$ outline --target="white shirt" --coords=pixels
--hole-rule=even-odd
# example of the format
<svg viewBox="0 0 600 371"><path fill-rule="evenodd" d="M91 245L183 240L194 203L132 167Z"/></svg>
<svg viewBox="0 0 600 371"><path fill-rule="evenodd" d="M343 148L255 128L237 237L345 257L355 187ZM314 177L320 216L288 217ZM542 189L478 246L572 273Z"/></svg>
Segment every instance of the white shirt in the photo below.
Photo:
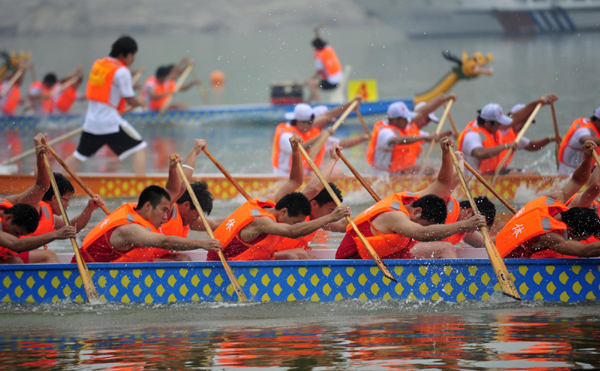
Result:
<svg viewBox="0 0 600 371"><path fill-rule="evenodd" d="M379 131L376 141L376 146L374 155L373 160L375 166L373 169L373 175L389 175L389 171L391 164L393 146L389 144L390 140L396 137L396 134L394 130L390 128L384 128Z"/></svg>
<svg viewBox="0 0 600 371"><path fill-rule="evenodd" d="M342 82L342 78L343 76L342 71L339 71L339 72L332 75L328 75L326 70L322 62L319 58L315 58L315 69L322 72L326 75L326 79L329 83L334 84L339 84Z"/></svg>
<svg viewBox="0 0 600 371"><path fill-rule="evenodd" d="M483 148L483 138L476 132L471 131L464 136L462 147L462 151L465 161L474 168L479 169L480 162L481 161L471 155L473 150L477 148ZM529 145L530 141L528 138L522 137L517 146L518 149L524 149ZM504 135L508 132L508 128L507 130L501 131L501 134ZM466 171L468 175L471 172ZM476 123L473 127L477 127Z"/></svg>
<svg viewBox="0 0 600 371"><path fill-rule="evenodd" d="M117 69L113 78L113 84L110 91L109 101L110 105L96 101L89 100L87 113L85 118L83 130L86 132L97 135L102 135L115 133L119 132L119 125L127 125L127 123L120 115L116 107L119 105L121 98L130 98L135 96L132 84L132 78L131 73L127 67L122 66Z"/></svg>
<svg viewBox="0 0 600 371"><path fill-rule="evenodd" d="M36 116L40 116L46 114L43 110L42 108L43 100L36 100L38 101L31 100L32 106L33 111ZM37 97L42 95L42 91L40 87L31 86L28 90L28 94L34 97Z"/></svg>
<svg viewBox="0 0 600 371"><path fill-rule="evenodd" d="M289 140L293 135L293 133L286 132L281 134L279 141L279 145L280 151L278 161L279 168L273 168L274 174L277 176L289 176L291 169L290 167L291 163L292 149L291 144ZM330 136L327 141L325 145L326 151L335 143L339 143L340 139Z"/></svg>
<svg viewBox="0 0 600 371"><path fill-rule="evenodd" d="M594 136L594 134L587 128L579 128L574 132L569 141L568 144L564 150L563 157L563 161L560 162L558 174L569 174L573 173L576 168L582 163L584 157L583 144L579 142L582 137L587 135Z"/></svg>

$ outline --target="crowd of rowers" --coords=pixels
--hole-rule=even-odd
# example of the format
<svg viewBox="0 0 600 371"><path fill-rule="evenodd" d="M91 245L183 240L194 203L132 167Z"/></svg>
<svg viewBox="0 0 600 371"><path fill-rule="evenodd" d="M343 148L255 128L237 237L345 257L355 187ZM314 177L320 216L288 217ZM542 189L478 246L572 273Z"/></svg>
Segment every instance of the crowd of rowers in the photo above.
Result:
<svg viewBox="0 0 600 371"><path fill-rule="evenodd" d="M307 146L299 134L292 132L288 140L290 151L289 177L275 193L247 201L225 219L208 219L216 239L187 238L190 229L202 231L204 227L177 170L181 162L185 177L191 180L197 157L207 145L203 139L197 139L185 160L176 155L171 158L166 186L150 185L142 191L137 202L124 204L104 218L84 239L80 251L86 262L141 262L190 260L181 250L208 249L207 260L218 260L217 250L222 250L227 259L233 261L311 259L310 241L319 229L346 233L336 253L336 259L371 259L369 252L345 219L350 213L349 206L338 206L319 180L314 176L301 191L305 171L299 145ZM442 164L433 183L421 191L395 193L387 196L352 219L380 257L384 259L429 259L458 257L456 244L461 242L476 247L484 247L484 241L479 228L494 225L496 213L495 205L486 197L476 197L475 202L481 214L475 215L468 201L459 202L451 196L459 181L451 159L453 140L446 135L438 140L442 151ZM530 201L514 215L496 236L496 245L501 255L507 258L549 258L594 257L600 255L600 206L596 199L600 191L600 170L594 167L593 152L599 149L593 140L586 140L581 146L581 160L561 189ZM68 178L56 173L60 200L50 190L50 182L43 163L43 156L48 150L43 143L44 136L40 134L34 138L37 154L36 183L24 192L0 200L0 260L4 263L57 263L57 255L50 250L37 250L55 239L73 238L88 222L93 211L104 203L98 196L90 200L81 214L72 220L72 227L66 227L59 217L58 201L67 208L74 189ZM494 104L483 107L472 127L477 124L481 129L511 124L511 120ZM391 104L385 125L404 124L423 115L410 111L402 102ZM213 199L205 182L192 182L192 189L205 213L210 215ZM332 143L328 161L321 166L322 174L328 182L338 159L339 144ZM303 125L297 108L288 126ZM463 153L456 151L460 169L464 166ZM556 98L550 96L534 103L548 104ZM341 201L342 193L333 183L329 184ZM595 122L600 115L598 109L590 120Z"/></svg>

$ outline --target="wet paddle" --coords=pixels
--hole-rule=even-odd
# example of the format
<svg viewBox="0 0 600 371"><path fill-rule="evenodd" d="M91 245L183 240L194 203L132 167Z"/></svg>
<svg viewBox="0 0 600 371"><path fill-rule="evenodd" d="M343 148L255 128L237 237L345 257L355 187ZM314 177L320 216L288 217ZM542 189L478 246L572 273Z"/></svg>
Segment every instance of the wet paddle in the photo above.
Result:
<svg viewBox="0 0 600 371"><path fill-rule="evenodd" d="M549 105L551 106L551 111L552 115L555 134L555 140L560 137L560 135L557 122L555 110L553 102ZM555 142L555 151L556 159L557 171L559 167L559 158L560 144L557 142Z"/></svg>
<svg viewBox="0 0 600 371"><path fill-rule="evenodd" d="M132 86L134 86L139 80L141 78L145 71L146 70L142 67L143 68L138 69L134 75L133 74L132 81Z"/></svg>
<svg viewBox="0 0 600 371"><path fill-rule="evenodd" d="M339 157L346 165L361 184L370 194L374 199L378 203L381 199L358 172L349 162L341 152L340 148L336 148L336 152Z"/></svg>
<svg viewBox="0 0 600 371"><path fill-rule="evenodd" d="M518 144L533 121L543 104L542 103L538 103L523 127L515 139L514 143ZM494 185L501 170L515 150L511 147L506 153L497 167L493 176L491 184Z"/></svg>
<svg viewBox="0 0 600 371"><path fill-rule="evenodd" d="M75 254L77 265L84 287L89 302L92 304L99 302L98 294L87 267L82 258L75 237L70 239ZM61 212L62 218L66 226L70 226L70 223L63 206L61 196L49 162L47 156L43 153L43 158L48 175L50 179L52 188Z"/></svg>
<svg viewBox="0 0 600 371"><path fill-rule="evenodd" d="M191 71L194 66L194 62L190 61L184 70L179 77L176 83L174 90L168 96L161 108L158 115L162 115L168 108L175 94L180 90Z"/></svg>
<svg viewBox="0 0 600 371"><path fill-rule="evenodd" d="M224 168L210 153L205 147L203 150L206 155L215 165L230 182L247 200L250 200L251 198L240 185Z"/></svg>
<svg viewBox="0 0 600 371"><path fill-rule="evenodd" d="M347 216L346 219L349 223L369 252L372 258L382 272L384 276L393 281L397 282L396 278L392 274L373 248L368 241L360 231L350 216ZM328 182L324 179L319 170L304 148L300 144L298 147L311 168L338 207L342 205L336 194L331 188ZM290 141L295 141L295 137L291 137Z"/></svg>
<svg viewBox="0 0 600 371"><path fill-rule="evenodd" d="M342 123L356 106L358 103L358 101L354 99L338 119L332 126L331 128L327 130L322 132L319 139L312 146L309 150L310 156L314 159L324 146L326 143L328 138L332 135L332 131L335 132Z"/></svg>
<svg viewBox="0 0 600 371"><path fill-rule="evenodd" d="M520 296L505 265L503 260L490 237L487 227L483 226L480 229L485 241L485 246L491 261L492 265L504 294L514 298L514 299L521 300ZM480 214L476 204L470 191L452 148L448 148L455 168L460 180L463 190L468 198L475 216Z"/></svg>
<svg viewBox="0 0 600 371"><path fill-rule="evenodd" d="M458 140L458 138L460 134L456 127L456 126L450 113L448 111L448 118L452 127L452 130L456 140ZM446 107L446 103L444 103L443 105L445 109Z"/></svg>
<svg viewBox="0 0 600 371"><path fill-rule="evenodd" d="M198 87L200 95L202 96L204 102L206 102L208 98L206 90L202 84L200 79L199 79L197 75L193 70L192 73L193 78L199 81Z"/></svg>
<svg viewBox="0 0 600 371"><path fill-rule="evenodd" d="M82 133L84 128L79 128L72 131L62 135L52 140L47 143L49 145L55 145ZM5 165L19 161L32 155L36 153L35 148L24 151L20 154L6 160L1 163L0 162L0 166Z"/></svg>
<svg viewBox="0 0 600 371"><path fill-rule="evenodd" d="M451 99L445 108L445 109L436 129L435 134L438 135L440 134L444 123L446 119L449 114L450 109L454 101L455 100ZM420 177L424 173L427 166L428 159L433 149L435 140L430 140L430 144L428 149L423 160L421 167L418 174Z"/></svg>
<svg viewBox="0 0 600 371"><path fill-rule="evenodd" d="M64 161L52 148L49 143L46 143L45 139L42 139L42 143L47 147L49 151L60 165L66 170L69 174L91 198L95 198L96 195L87 185ZM105 205L100 205L100 207L107 215L111 213L110 212Z"/></svg>
<svg viewBox="0 0 600 371"><path fill-rule="evenodd" d="M210 238L215 239L212 229L209 224L202 209L196 196L190 184L183 171L183 169L180 163L177 163L177 169L182 180L192 200L195 207L198 212L204 226ZM247 298L235 275L232 270L224 256L222 251L217 251L219 257L230 280L232 285L238 296L238 300L241 302L246 302Z"/></svg>
<svg viewBox="0 0 600 371"><path fill-rule="evenodd" d="M473 167L465 161L464 162L465 167L475 176L475 178L478 180L497 198L515 215L518 211L499 193L494 189L492 185L487 182Z"/></svg>
<svg viewBox="0 0 600 371"><path fill-rule="evenodd" d="M372 136L372 134L370 130L361 113L357 111L356 114L365 130L366 133L369 137L370 139Z"/></svg>

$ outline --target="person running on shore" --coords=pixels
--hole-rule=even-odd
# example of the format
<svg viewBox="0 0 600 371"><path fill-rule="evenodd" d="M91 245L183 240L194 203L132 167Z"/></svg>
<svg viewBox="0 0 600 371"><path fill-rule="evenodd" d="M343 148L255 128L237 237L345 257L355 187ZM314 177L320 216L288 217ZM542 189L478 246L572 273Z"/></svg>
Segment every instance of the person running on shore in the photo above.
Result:
<svg viewBox="0 0 600 371"><path fill-rule="evenodd" d="M587 141L592 141L600 145L600 108L599 106L589 118L583 117L579 118L574 121L562 140L559 152L559 165L558 174L571 174L581 163L584 157L583 144Z"/></svg>
<svg viewBox="0 0 600 371"><path fill-rule="evenodd" d="M150 76L144 84L143 93L146 106L150 111L160 111L170 95L174 92L176 83L175 81L181 74L189 62L187 56L175 66L173 65L158 67L154 76ZM166 110L183 110L189 108L184 102L176 103L171 102ZM194 80L182 86L178 91L186 91L195 86L200 84L200 80Z"/></svg>
<svg viewBox="0 0 600 371"><path fill-rule="evenodd" d="M437 180L427 188L416 193L408 192L395 193L381 200L358 215L353 221L382 259L446 258L456 258L457 255L453 245L444 241L435 243L421 244L417 249L416 242L440 241L455 234L480 228L486 224L486 218L481 215L473 216L468 219L445 225L448 217L448 207L445 200L449 198L453 190L453 166L447 143L451 143L450 138L443 138L440 143L442 150L442 164ZM349 228L336 253L336 259L371 259L369 252L359 239L355 231Z"/></svg>
<svg viewBox="0 0 600 371"><path fill-rule="evenodd" d="M132 85L132 77L128 68L134 61L138 49L136 41L128 36L122 36L113 43L109 56L95 61L91 69L86 91L86 96L89 102L86 116L84 121L83 132L77 150L65 161L75 172L81 163L86 161L106 144L118 155L120 161L133 154L133 168L136 175L143 176L146 172L146 143L130 124L121 117L119 112L124 109L126 103L133 108L143 104L136 98Z"/></svg>
<svg viewBox="0 0 600 371"><path fill-rule="evenodd" d="M7 201L0 199L0 264L24 264L23 260L18 255L25 252L36 249L55 240L60 239L75 238L76 234L75 227L70 226L38 236L27 236L34 232L38 227L39 221L39 215L35 208L30 205L21 203L14 205Z"/></svg>
<svg viewBox="0 0 600 371"><path fill-rule="evenodd" d="M546 196L537 198L528 203L515 214L498 234L496 238L496 245L501 256L507 258L554 258L577 257L595 257L600 256L600 242L582 243L586 239L600 235L600 221L597 211L586 207L579 207L576 201L569 209L566 204L589 180L594 161L592 154L599 147L592 141L586 141L583 146L584 156L580 164L562 189L551 193Z"/></svg>
<svg viewBox="0 0 600 371"><path fill-rule="evenodd" d="M319 27L315 27L315 37L311 43L314 50L314 57L316 73L304 84L308 86L310 93L307 103L320 102L319 88L325 91L330 91L338 88L343 78L342 66L333 48L327 44L327 42L320 37L319 31Z"/></svg>
<svg viewBox="0 0 600 371"><path fill-rule="evenodd" d="M416 125L410 123L428 120L429 114L436 108L430 109L439 102L430 102L418 112L411 112L404 102L394 102L387 109L387 119L375 123L372 136L367 151L367 160L373 169L373 174L377 176L410 174L419 172L420 166L416 164L421 149L420 142L433 139L437 140L440 137L434 134L422 133ZM443 99L439 104L443 103Z"/></svg>
<svg viewBox="0 0 600 371"><path fill-rule="evenodd" d="M118 208L101 221L86 237L80 249L83 259L87 262L112 262L116 261L129 262L154 261L154 256L150 252L149 257L145 255L155 248L169 250L182 251L198 249L213 250L221 250L221 243L215 239L191 239L174 236L168 236L160 233L159 228L169 220L169 214L171 199L170 193L160 186L152 185L145 188L140 195L136 206L128 203Z"/></svg>
<svg viewBox="0 0 600 371"><path fill-rule="evenodd" d="M33 67L33 63L25 63L23 66L24 71L11 87L0 97L0 117L5 116L15 116L17 107L25 102L22 98L21 87L27 70L31 70ZM2 94L8 85L8 83L11 79L18 71L18 69L14 69L0 84L0 94Z"/></svg>
<svg viewBox="0 0 600 371"><path fill-rule="evenodd" d="M276 248L283 238L300 238L311 234L320 228L328 224L333 223L350 214L349 208L345 206L337 207L334 212L315 220L305 221L311 214L311 203L304 194L295 191L302 183L302 160L300 151L297 147L303 143L300 137L295 136L296 140L291 143L292 149L292 159L290 180L273 195L248 201L227 217L215 231L215 237L220 240L224 247L223 253L227 259L236 261L281 259L280 260L298 259L297 255L284 252L277 252ZM216 253L209 252L207 260L213 261L219 259Z"/></svg>

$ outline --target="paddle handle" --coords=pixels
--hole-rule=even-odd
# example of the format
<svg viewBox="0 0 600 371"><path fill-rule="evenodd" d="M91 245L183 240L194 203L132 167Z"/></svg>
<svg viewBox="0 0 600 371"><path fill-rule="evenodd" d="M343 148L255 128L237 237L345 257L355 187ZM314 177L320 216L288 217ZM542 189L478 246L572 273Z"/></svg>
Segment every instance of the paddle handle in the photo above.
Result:
<svg viewBox="0 0 600 371"><path fill-rule="evenodd" d="M84 128L79 128L72 131L62 135L48 142L47 145L55 145L82 133ZM32 155L36 153L35 147L31 149L27 150L18 155L4 161L0 165L5 165L19 161Z"/></svg>
<svg viewBox="0 0 600 371"><path fill-rule="evenodd" d="M340 148L336 148L336 152L339 157L346 165L361 184L370 194L374 199L377 203L381 200L380 198L369 185L365 180L358 172L350 163L341 152Z"/></svg>
<svg viewBox="0 0 600 371"><path fill-rule="evenodd" d="M161 108L158 115L161 115L167 110L169 105L172 100L174 95L179 91L186 79L190 73L194 65L194 61L190 61L182 73L179 77L176 83L174 90L168 96Z"/></svg>
<svg viewBox="0 0 600 371"><path fill-rule="evenodd" d="M357 111L357 113L356 114L360 121L366 133L369 137L370 139L372 136L372 134L370 130L361 113Z"/></svg>
<svg viewBox="0 0 600 371"><path fill-rule="evenodd" d="M198 88L199 92L202 97L204 102L206 102L208 98L206 90L202 84L200 79L198 78L197 74L193 71L192 70L192 75L194 78L195 79L199 81Z"/></svg>
<svg viewBox="0 0 600 371"><path fill-rule="evenodd" d="M554 105L553 101L550 105L551 106L551 110L553 121L554 130L555 134L555 138L559 138L560 136L556 116ZM559 158L558 159L560 149L560 145L556 141L555 143L555 156L557 168L557 171L560 165Z"/></svg>
<svg viewBox="0 0 600 371"><path fill-rule="evenodd" d="M139 80L145 71L143 67L139 69L138 69L132 78L132 86L136 84Z"/></svg>
<svg viewBox="0 0 600 371"><path fill-rule="evenodd" d="M520 300L520 295L517 290L507 269L502 258L498 252L491 239L486 226L481 226L480 230L484 238L486 250L490 258L493 267L503 292L507 295L519 300ZM461 170L456 157L451 148L449 147L448 149L451 155L453 164L459 177L460 182L475 215L480 215L479 211Z"/></svg>
<svg viewBox="0 0 600 371"><path fill-rule="evenodd" d="M78 175L73 171L50 145L46 142L45 137L41 142L47 147L49 151L56 160L69 174L91 198L95 198L97 196ZM107 215L111 213L110 212L105 205L100 205L100 207Z"/></svg>
<svg viewBox="0 0 600 371"><path fill-rule="evenodd" d="M438 135L440 134L444 123L449 113L451 107L454 101L455 100L451 99L446 106L445 109L436 129L435 134ZM422 162L421 168L418 175L421 176L424 172L427 166L428 159L432 152L435 140L431 139L429 147Z"/></svg>
<svg viewBox="0 0 600 371"><path fill-rule="evenodd" d="M361 241L367 249L372 258L382 272L384 276L395 282L397 282L396 278L392 274L375 251L371 245L358 228L351 218L347 215L346 219L358 236ZM337 206L341 206L342 205L339 199L328 183L323 177L318 168L303 147L298 142L298 147L313 171ZM290 141L294 142L297 140L293 136Z"/></svg>
<svg viewBox="0 0 600 371"><path fill-rule="evenodd" d="M458 130L450 113L448 113L448 118L452 127L453 134L457 140L460 134ZM444 107L445 109L446 105L444 102Z"/></svg>
<svg viewBox="0 0 600 371"><path fill-rule="evenodd" d="M464 165L490 192L494 194L494 196L500 200L514 215L518 211L499 193L495 189L495 188L488 183L471 165L464 161Z"/></svg>
<svg viewBox="0 0 600 371"><path fill-rule="evenodd" d="M215 237L211 227L206 218L202 208L190 184L183 171L181 164L177 162L177 170L188 192L206 230L206 231L211 239L215 239ZM223 252L219 250L217 253L232 284L232 285L238 296L238 300L242 303L248 300L236 277L224 256Z"/></svg>
<svg viewBox="0 0 600 371"><path fill-rule="evenodd" d="M500 162L495 171L492 180L492 185L495 184L499 174L501 170L507 162L510 157L514 152L514 148L510 148L506 153Z"/></svg>
<svg viewBox="0 0 600 371"><path fill-rule="evenodd" d="M60 85L57 93L61 93L68 88L76 83L80 78L80 76L78 75L76 75L67 80L66 82Z"/></svg>
<svg viewBox="0 0 600 371"><path fill-rule="evenodd" d="M86 265L82 258L75 238L71 238L70 241L74 251L78 268L89 302L93 303L98 301L98 295L94 284L92 280ZM55 196L65 225L70 227L70 224L62 203L61 195L46 154L43 154L43 159L51 184Z"/></svg>
<svg viewBox="0 0 600 371"><path fill-rule="evenodd" d="M0 98L3 98L21 76L24 72L24 68L20 67L6 84L0 92Z"/></svg>
<svg viewBox="0 0 600 371"><path fill-rule="evenodd" d="M320 137L316 142L309 150L310 156L314 159L324 146L326 144L327 140L332 133L328 130L323 132ZM338 128L347 117L354 108L358 105L358 101L354 99L342 114L332 126L331 129L332 131L336 131Z"/></svg>
<svg viewBox="0 0 600 371"><path fill-rule="evenodd" d="M210 153L205 147L203 150L206 155L229 181L248 201L252 198L250 196L241 186L229 173Z"/></svg>

